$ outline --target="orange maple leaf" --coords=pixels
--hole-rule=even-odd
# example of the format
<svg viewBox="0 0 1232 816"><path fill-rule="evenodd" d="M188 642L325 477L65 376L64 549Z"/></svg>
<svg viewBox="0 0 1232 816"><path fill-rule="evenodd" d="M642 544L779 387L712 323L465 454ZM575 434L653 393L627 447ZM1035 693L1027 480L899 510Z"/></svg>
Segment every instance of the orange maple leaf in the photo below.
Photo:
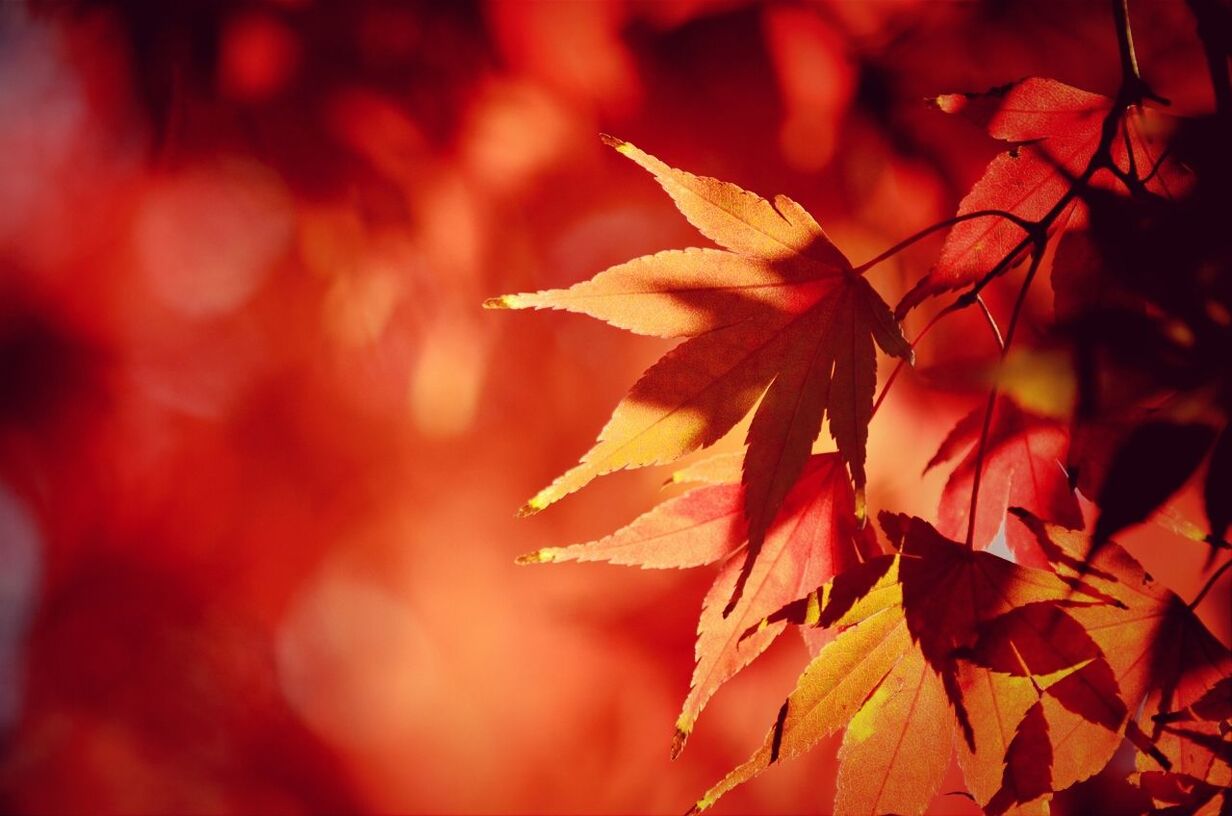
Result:
<svg viewBox="0 0 1232 816"><path fill-rule="evenodd" d="M706 485L668 501L613 534L597 541L560 548L545 548L518 559L523 563L574 561L600 561L653 568L692 567L727 559L704 601L698 629L695 671L677 724L672 756L678 755L703 708L719 687L766 650L787 626L778 620L759 626L768 616L878 553L878 545L870 529L860 530L855 524L853 491L836 453L812 455L758 553L747 551L742 514L744 487L734 484ZM741 575L748 572L746 588L729 615L723 614Z"/></svg>
<svg viewBox="0 0 1232 816"><path fill-rule="evenodd" d="M1126 732L1144 752L1138 759L1142 770L1159 770L1161 765L1176 766L1188 776L1232 785L1232 748L1211 743L1206 736L1219 734L1217 723L1198 715L1192 728L1181 724L1196 709L1202 711L1211 695L1228 694L1227 678L1232 674L1232 652L1210 633L1187 604L1145 572L1137 561L1113 541L1096 548L1086 534L1042 521L1019 507L1011 510L1034 534L1060 576L1091 592L1099 593L1114 603L1070 609L1066 613L1085 629L1104 654L1128 711L1139 712L1136 722L1127 722ZM1099 770L1111 756L1118 742L1101 735L1099 724L1070 718L1066 728L1054 737L1054 750L1069 750L1074 756L1072 777L1079 780Z"/></svg>
<svg viewBox="0 0 1232 816"><path fill-rule="evenodd" d="M487 301L487 308L552 308L584 313L639 334L689 338L649 369L617 407L595 444L575 466L533 497L521 512L535 513L600 476L619 469L666 463L720 439L761 399L748 433L742 480L750 551L755 553L805 464L825 417L856 488L857 513L862 513L865 453L876 375L874 341L887 353L910 360L912 353L887 305L835 246L808 212L787 196L778 196L771 202L734 185L675 169L628 143L607 137L606 142L651 173L700 233L725 249L669 250L621 264L569 289L509 295ZM732 596L737 599L749 574L745 570Z"/></svg>

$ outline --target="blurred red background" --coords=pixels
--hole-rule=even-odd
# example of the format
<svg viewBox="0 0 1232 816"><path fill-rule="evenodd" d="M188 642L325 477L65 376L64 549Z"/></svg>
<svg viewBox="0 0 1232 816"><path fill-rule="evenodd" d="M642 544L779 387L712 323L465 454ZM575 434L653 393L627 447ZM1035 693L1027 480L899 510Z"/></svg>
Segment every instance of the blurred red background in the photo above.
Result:
<svg viewBox="0 0 1232 816"><path fill-rule="evenodd" d="M969 125L927 109L924 97L1042 74L1108 94L1120 71L1105 4L858 2L752 4L719 0L447 3L179 0L0 3L0 804L6 812L679 812L759 742L806 656L789 638L718 695L681 760L667 761L672 725L690 675L696 612L710 575L652 573L601 566L515 567L515 554L600 536L657 502L665 472L618 473L534 519L515 521L512 511L586 448L617 399L664 346L574 316L482 313L485 296L569 284L634 255L701 242L650 180L599 143L600 131L631 140L672 164L801 201L856 262L947 214L999 147ZM944 471L918 477L944 431L979 395L926 396L910 374L872 426L869 493L874 505L933 516ZM1184 3L1133 4L1142 70L1182 114L1210 107ZM723 812L823 812L833 798L833 743L725 799ZM1189 597L1205 553L1153 527L1130 538L1149 569ZM977 316L942 323L920 352L922 370L952 354L993 355ZM875 270L872 282L892 301L929 267L929 243ZM1229 640L1227 592L1201 609L1218 636ZM1035 315L1051 309L1051 294L1036 286ZM943 795L937 809L960 809L965 800ZM994 310L1016 286L989 292Z"/></svg>

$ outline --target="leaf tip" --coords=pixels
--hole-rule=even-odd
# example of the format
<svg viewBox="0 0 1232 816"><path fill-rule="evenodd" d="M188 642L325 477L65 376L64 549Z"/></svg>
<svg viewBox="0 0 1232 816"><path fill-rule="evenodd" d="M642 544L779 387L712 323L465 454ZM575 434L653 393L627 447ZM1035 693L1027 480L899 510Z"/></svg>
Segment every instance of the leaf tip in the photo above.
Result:
<svg viewBox="0 0 1232 816"><path fill-rule="evenodd" d="M511 294L486 299L482 305L484 309L495 310L507 310L523 308L525 305L517 295Z"/></svg>
<svg viewBox="0 0 1232 816"><path fill-rule="evenodd" d="M551 563L555 561L560 551L560 548L549 547L530 552L519 556L515 559L515 563L519 565L526 565L544 563Z"/></svg>
<svg viewBox="0 0 1232 816"><path fill-rule="evenodd" d="M670 760L676 760L680 755L684 749L691 731L692 724L687 716L682 713L677 721L672 741L670 753Z"/></svg>
<svg viewBox="0 0 1232 816"><path fill-rule="evenodd" d="M615 137L605 133L601 133L600 137L604 144L622 153L627 153L632 146L629 142Z"/></svg>
<svg viewBox="0 0 1232 816"><path fill-rule="evenodd" d="M521 508L517 512L516 517L523 518L534 515L543 510L551 504L551 500L548 490L545 489L534 496Z"/></svg>

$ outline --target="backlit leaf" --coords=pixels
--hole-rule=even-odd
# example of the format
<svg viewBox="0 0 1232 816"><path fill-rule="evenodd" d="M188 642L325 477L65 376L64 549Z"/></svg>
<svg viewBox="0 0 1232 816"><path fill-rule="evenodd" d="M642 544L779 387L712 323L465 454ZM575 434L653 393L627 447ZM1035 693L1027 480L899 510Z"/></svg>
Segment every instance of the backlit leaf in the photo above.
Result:
<svg viewBox="0 0 1232 816"><path fill-rule="evenodd" d="M880 517L883 528L902 556L899 569L905 615L911 634L927 661L942 678L968 746L974 744L973 726L959 690L957 655L976 645L981 625L1020 606L1039 602L1064 600L1075 596L1072 588L1050 572L1022 567L992 554L969 549L943 536L922 519L883 512Z"/></svg>
<svg viewBox="0 0 1232 816"><path fill-rule="evenodd" d="M707 792L695 806L692 812L699 812L710 807L728 791L756 776L776 761L801 755L819 740L845 726L897 664L911 648L910 637L900 608L892 607L876 613L841 633L809 664L781 709L778 721L767 737L761 749Z"/></svg>
<svg viewBox="0 0 1232 816"><path fill-rule="evenodd" d="M760 551L734 555L724 567L704 601L696 647L696 664L689 691L678 720L673 752L678 754L703 707L720 686L769 647L787 625L781 621L759 626L772 613L876 554L876 542L855 527L852 490L837 454L814 455L786 502L779 519L769 532ZM728 614L723 614L743 573L748 574L743 593Z"/></svg>
<svg viewBox="0 0 1232 816"><path fill-rule="evenodd" d="M744 488L736 484L705 485L661 504L610 536L593 542L536 551L518 559L522 563L602 561L653 568L695 567L727 558L704 602L698 629L695 671L676 726L673 755L679 753L703 708L720 687L770 646L788 625L783 619L763 623L769 616L840 575L868 573L874 582L885 572L890 560L882 556L872 567L880 572L854 569L878 555L878 545L870 529L860 530L855 521L853 491L837 453L813 455L784 503L784 509L757 553L747 550L742 513ZM836 615L845 614L874 587L869 583L857 596L844 589L851 581L841 582ZM745 589L729 614L725 614L740 577L748 574Z"/></svg>
<svg viewBox="0 0 1232 816"><path fill-rule="evenodd" d="M569 289L503 296L485 304L493 308L555 308L585 313L639 333L689 338L648 371L615 410L594 447L571 469L534 497L522 511L531 514L577 490L597 476L621 469L669 462L718 440L764 395L749 431L743 471L750 550L756 552L805 462L825 416L857 489L862 496L867 430L876 378L874 345L909 360L912 352L888 307L800 205L781 195L771 202L731 184L677 170L628 143L608 138L610 145L651 173L699 232L726 249L669 251L621 264ZM739 579L734 595L740 595L747 573Z"/></svg>
<svg viewBox="0 0 1232 816"><path fill-rule="evenodd" d="M993 138L1010 143L1011 148L994 158L978 181L959 204L959 215L984 210L1001 210L1030 221L1038 221L1064 198L1072 180L1083 175L1099 141L1103 123L1113 106L1113 100L1051 79L1030 78L979 94L949 94L933 100L941 111L963 114L985 128ZM929 296L975 282L1010 255L1026 235L1022 228L1009 220L995 216L962 221L951 228L936 265L898 304L899 316ZM1134 168L1154 168L1160 151L1147 134L1154 130L1155 113L1133 109L1125 118L1126 137L1113 142L1112 159L1122 170L1129 170L1131 153ZM1157 173L1146 185L1153 193L1166 194L1179 184L1171 172ZM1092 183L1106 185L1112 182L1097 175ZM1055 224L1062 229L1069 218L1064 215Z"/></svg>
<svg viewBox="0 0 1232 816"><path fill-rule="evenodd" d="M835 814L922 814L937 791L950 761L953 719L941 682L918 650L910 649L847 726L838 757L840 763L834 809Z"/></svg>
<svg viewBox="0 0 1232 816"><path fill-rule="evenodd" d="M1032 415L1005 399L997 399L984 454L973 546L987 548L1004 525L1008 546L1020 564L1046 568L1047 563L1030 533L1015 524L1006 525L1006 509L1011 506L1026 507L1041 517L1072 527L1082 526L1082 514L1062 463L1067 459L1068 434L1060 423ZM956 456L966 447L968 453L954 468L943 490L938 512L938 530L953 538L963 538L968 524L971 493L978 456L978 444L985 408L979 408L959 421L930 462L929 467Z"/></svg>

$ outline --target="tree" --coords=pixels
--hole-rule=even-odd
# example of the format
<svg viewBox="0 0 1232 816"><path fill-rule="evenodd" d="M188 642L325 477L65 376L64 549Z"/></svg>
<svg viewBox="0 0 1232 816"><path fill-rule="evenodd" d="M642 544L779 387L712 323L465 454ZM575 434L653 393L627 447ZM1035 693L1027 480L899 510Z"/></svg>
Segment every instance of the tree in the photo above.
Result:
<svg viewBox="0 0 1232 816"><path fill-rule="evenodd" d="M693 682L676 725L672 754L678 756L710 696L790 627L827 631L757 753L703 795L693 810L708 809L728 790L844 728L835 811L921 813L928 807L956 750L969 795L988 813L1046 809L1052 797L1103 771L1126 740L1137 753L1130 785L1142 808L1213 813L1232 807L1232 655L1193 612L1232 564L1226 534L1232 518L1232 242L1225 225L1232 123L1225 13L1216 3L1189 3L1206 46L1215 111L1197 119L1172 116L1139 69L1126 2L1112 2L1122 81L1111 98L1045 78L1028 78L983 92L936 96L936 115L962 116L1006 144L949 218L907 238L864 263L853 264L805 209L785 195L767 199L729 183L687 173L618 138L603 140L652 175L692 225L719 248L669 250L620 264L570 288L493 297L489 309L567 309L636 333L685 340L642 375L579 463L531 499L521 513L537 513L606 472L669 463L715 443L752 411L743 452L719 454L680 471L675 479L703 483L599 541L530 552L522 563L599 560L655 568L720 566L701 613ZM869 520L865 452L875 417L920 340L946 317L976 307L983 315L1000 360L978 375L988 396L942 440L929 468L956 461L934 517L925 520L885 509ZM1133 526L1167 523L1210 551L1208 579L1188 602L1153 580L1114 538ZM949 230L935 262L892 310L863 273L940 230ZM1055 292L1052 318L1023 340L1024 305L1045 276ZM1205 527L1179 518L1165 505L1191 481L1204 497ZM1004 329L982 293L1004 279L1018 282ZM910 343L902 323L915 309L932 312ZM877 393L877 348L894 364Z"/></svg>

